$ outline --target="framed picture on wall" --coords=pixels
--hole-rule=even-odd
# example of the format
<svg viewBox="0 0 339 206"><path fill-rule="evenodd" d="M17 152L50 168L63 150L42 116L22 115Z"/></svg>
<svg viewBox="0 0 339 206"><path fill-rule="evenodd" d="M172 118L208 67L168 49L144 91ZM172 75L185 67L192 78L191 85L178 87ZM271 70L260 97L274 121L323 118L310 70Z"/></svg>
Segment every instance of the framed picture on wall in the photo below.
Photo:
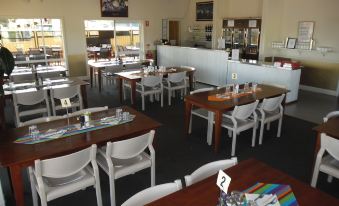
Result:
<svg viewBox="0 0 339 206"><path fill-rule="evenodd" d="M128 0L100 0L101 16L104 17L128 17Z"/></svg>
<svg viewBox="0 0 339 206"><path fill-rule="evenodd" d="M314 24L314 22L310 21L300 21L298 27L298 42L310 42L313 36Z"/></svg>
<svg viewBox="0 0 339 206"><path fill-rule="evenodd" d="M295 38L289 38L291 37L287 38L286 44L286 48L290 49L294 49L296 45L297 39Z"/></svg>
<svg viewBox="0 0 339 206"><path fill-rule="evenodd" d="M197 2L196 5L196 21L213 21L213 2L211 1L207 2Z"/></svg>

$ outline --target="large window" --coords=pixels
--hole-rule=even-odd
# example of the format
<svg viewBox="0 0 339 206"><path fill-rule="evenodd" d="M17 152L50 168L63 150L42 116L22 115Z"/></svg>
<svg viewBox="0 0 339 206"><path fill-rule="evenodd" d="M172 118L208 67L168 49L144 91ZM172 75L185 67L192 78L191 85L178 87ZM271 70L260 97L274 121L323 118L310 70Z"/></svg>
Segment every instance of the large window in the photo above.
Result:
<svg viewBox="0 0 339 206"><path fill-rule="evenodd" d="M14 19L0 18L0 25L1 43L13 53L17 65L21 65L40 64L44 65L57 64L64 64L64 55L62 30L61 21L60 19L49 19L45 18L41 19Z"/></svg>
<svg viewBox="0 0 339 206"><path fill-rule="evenodd" d="M89 59L106 59L111 57L115 58L122 57L131 57L138 58L143 55L141 47L142 40L141 39L141 25L137 22L118 22L111 20L85 20L85 30L87 47L88 55Z"/></svg>

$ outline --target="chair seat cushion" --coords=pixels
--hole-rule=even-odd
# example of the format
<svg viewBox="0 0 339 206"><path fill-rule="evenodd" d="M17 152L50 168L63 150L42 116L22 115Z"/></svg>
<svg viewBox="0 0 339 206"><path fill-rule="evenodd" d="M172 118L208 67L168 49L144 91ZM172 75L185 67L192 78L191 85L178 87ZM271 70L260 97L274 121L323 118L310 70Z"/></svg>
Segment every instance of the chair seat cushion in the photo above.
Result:
<svg viewBox="0 0 339 206"><path fill-rule="evenodd" d="M191 113L193 114L191 115L195 115L205 119L208 119L208 110L202 108L198 108L196 109L192 109Z"/></svg>
<svg viewBox="0 0 339 206"><path fill-rule="evenodd" d="M276 110L271 112L267 111L264 111L265 115L265 123L268 122L269 122L279 119L281 117L279 109ZM261 121L262 119L261 111L260 113L257 109L256 112L258 116L258 120Z"/></svg>
<svg viewBox="0 0 339 206"><path fill-rule="evenodd" d="M167 81L163 81L164 88L169 89L175 90L176 89L182 89L186 87L185 83L183 82L185 81L179 82L170 82L170 83L169 85Z"/></svg>
<svg viewBox="0 0 339 206"><path fill-rule="evenodd" d="M252 119L251 118L244 120L240 119L236 119L237 123L237 127L236 132L239 132L244 131L255 126L255 121ZM223 117L222 122L222 127L224 127L228 129L233 129L234 127L234 125L231 119L229 118Z"/></svg>
<svg viewBox="0 0 339 206"><path fill-rule="evenodd" d="M95 185L95 178L93 174L93 170L89 165L82 170L74 175L63 178L50 178L44 177L43 180L44 182L47 199L47 201L49 201L72 193L88 187L94 185ZM37 187L37 191L39 191L38 189Z"/></svg>
<svg viewBox="0 0 339 206"><path fill-rule="evenodd" d="M142 90L142 86L139 84L137 84L136 89L137 92L147 94L161 93L162 92L161 89L160 84L159 86L151 87L144 86L144 93Z"/></svg>
<svg viewBox="0 0 339 206"><path fill-rule="evenodd" d="M334 158L330 155L326 155L322 160L319 170L323 172L331 175L332 176L339 178L339 161Z"/></svg>
<svg viewBox="0 0 339 206"><path fill-rule="evenodd" d="M111 158L112 162L114 166L114 178L117 179L121 177L129 175L149 167L151 167L152 163L151 162L151 158L147 153L143 152L142 153L135 157L130 159L119 159ZM106 160L102 155L97 155L97 162L104 171L108 174L109 172Z"/></svg>

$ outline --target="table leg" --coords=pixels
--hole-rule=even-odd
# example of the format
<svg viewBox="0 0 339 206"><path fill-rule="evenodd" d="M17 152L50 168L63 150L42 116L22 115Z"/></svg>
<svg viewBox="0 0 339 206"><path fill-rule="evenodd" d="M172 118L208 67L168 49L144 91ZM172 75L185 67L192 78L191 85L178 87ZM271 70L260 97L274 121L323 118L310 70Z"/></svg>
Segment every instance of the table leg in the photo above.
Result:
<svg viewBox="0 0 339 206"><path fill-rule="evenodd" d="M90 66L90 79L91 89L93 86L93 68L94 67Z"/></svg>
<svg viewBox="0 0 339 206"><path fill-rule="evenodd" d="M213 137L213 127L214 113L210 111L208 111L208 120L207 135L207 141L208 145L212 145Z"/></svg>
<svg viewBox="0 0 339 206"><path fill-rule="evenodd" d="M222 113L221 111L217 111L216 113L215 111L215 123L214 127L215 125L214 131L215 129L214 139L215 145L214 149L215 153L217 153L219 149L220 140L221 134L221 125L222 117Z"/></svg>
<svg viewBox="0 0 339 206"><path fill-rule="evenodd" d="M102 88L102 73L101 68L98 68L98 80L99 88L99 92L101 92Z"/></svg>
<svg viewBox="0 0 339 206"><path fill-rule="evenodd" d="M190 73L189 76L189 87L190 91L193 91L193 73Z"/></svg>
<svg viewBox="0 0 339 206"><path fill-rule="evenodd" d="M189 127L191 114L192 104L190 102L186 101L185 102L185 114L184 119L185 123L184 128L185 131L184 131L187 136L189 133Z"/></svg>
<svg viewBox="0 0 339 206"><path fill-rule="evenodd" d="M10 167L10 173L12 185L14 193L16 204L18 206L24 206L24 192L23 181L21 171L21 167L17 165L14 165Z"/></svg>
<svg viewBox="0 0 339 206"><path fill-rule="evenodd" d="M120 103L124 102L123 101L123 79L119 77L118 80L119 87Z"/></svg>
<svg viewBox="0 0 339 206"><path fill-rule="evenodd" d="M130 81L131 87L131 91L132 95L131 104L134 105L136 100L136 81L132 80Z"/></svg>
<svg viewBox="0 0 339 206"><path fill-rule="evenodd" d="M87 94L86 85L81 85L81 93L83 101L83 104L84 108L88 108L88 103Z"/></svg>

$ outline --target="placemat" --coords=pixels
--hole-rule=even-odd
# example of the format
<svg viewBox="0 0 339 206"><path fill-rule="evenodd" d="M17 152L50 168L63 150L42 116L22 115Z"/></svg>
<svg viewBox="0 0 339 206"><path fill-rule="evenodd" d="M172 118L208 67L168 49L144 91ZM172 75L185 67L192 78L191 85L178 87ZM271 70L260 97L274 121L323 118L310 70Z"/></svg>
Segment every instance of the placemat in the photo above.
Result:
<svg viewBox="0 0 339 206"><path fill-rule="evenodd" d="M74 124L55 129L53 132L59 131L62 130L66 130L66 132L61 136L57 138L51 138L49 137L53 135L51 131L50 134L47 132L49 131L42 132L42 133L44 137L42 137L37 140L33 140L29 134L26 135L15 140L14 143L25 144L33 144L50 141L53 140L63 138L74 135L84 133L91 131L105 128L123 124L133 121L135 117L135 115L131 115L129 120L113 121L107 121L106 117L104 121L100 120L91 121L89 127L80 127L80 124Z"/></svg>
<svg viewBox="0 0 339 206"><path fill-rule="evenodd" d="M276 184L256 183L256 184L249 188L243 191L243 192L247 193L264 194L276 194L278 198L279 202L281 206L299 206L290 185Z"/></svg>

